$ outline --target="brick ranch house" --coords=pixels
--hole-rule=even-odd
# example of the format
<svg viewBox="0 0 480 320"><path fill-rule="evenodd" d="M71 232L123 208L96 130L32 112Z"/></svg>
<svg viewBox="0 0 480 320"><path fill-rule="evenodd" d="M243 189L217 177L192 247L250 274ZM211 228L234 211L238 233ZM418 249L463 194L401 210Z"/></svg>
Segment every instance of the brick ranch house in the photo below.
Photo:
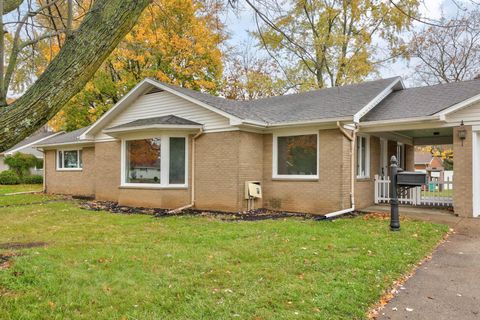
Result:
<svg viewBox="0 0 480 320"><path fill-rule="evenodd" d="M455 178L454 209L457 214L468 217L480 215L480 80L475 80L427 87L405 88L401 78L395 77L358 84L243 102L229 100L148 79L144 80L96 122L90 126L73 132L60 134L37 145L45 154L44 186L46 192L87 196L92 196L99 200L117 201L120 205L165 208L182 208L192 206L199 209L238 211L247 209L249 201L245 199L245 181L255 181L263 187L263 198L255 200L255 207L333 215L371 206L374 201L374 175L388 172L389 158L395 154L405 170L414 171L414 145L453 144L455 159Z"/></svg>

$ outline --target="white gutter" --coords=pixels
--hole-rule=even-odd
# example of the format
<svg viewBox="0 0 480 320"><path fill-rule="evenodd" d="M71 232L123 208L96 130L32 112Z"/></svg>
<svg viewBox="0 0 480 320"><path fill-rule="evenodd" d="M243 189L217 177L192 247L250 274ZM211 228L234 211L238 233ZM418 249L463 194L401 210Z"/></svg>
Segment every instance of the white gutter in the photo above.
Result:
<svg viewBox="0 0 480 320"><path fill-rule="evenodd" d="M351 190L350 195L351 207L346 209L340 210L323 215L327 218L332 218L348 213L355 211L355 182L356 178L355 173L355 152L356 136L358 129L356 123L354 128L350 134L341 126L340 122L337 122L337 126L346 138L350 141L351 147Z"/></svg>
<svg viewBox="0 0 480 320"><path fill-rule="evenodd" d="M195 143L196 139L202 135L203 134L203 130L201 127L199 131L192 139L192 156L191 167L192 165L191 172L191 203L187 205L168 211L168 213L178 213L186 209L193 207L195 204Z"/></svg>

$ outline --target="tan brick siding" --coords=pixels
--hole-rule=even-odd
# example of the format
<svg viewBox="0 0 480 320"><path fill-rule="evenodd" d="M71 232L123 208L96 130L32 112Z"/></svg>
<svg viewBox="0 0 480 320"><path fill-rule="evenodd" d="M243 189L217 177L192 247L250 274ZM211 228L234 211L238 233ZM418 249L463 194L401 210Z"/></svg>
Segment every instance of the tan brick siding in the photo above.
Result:
<svg viewBox="0 0 480 320"><path fill-rule="evenodd" d="M473 179L472 164L473 158L472 143L473 135L471 126L465 126L467 133L467 137L463 142L463 147L461 139L458 136L459 127L454 128L453 137L454 170L454 175L453 184L454 192L453 197L455 214L465 217L473 217Z"/></svg>
<svg viewBox="0 0 480 320"><path fill-rule="evenodd" d="M45 179L46 193L66 194L71 195L90 196L94 196L95 192L95 151L94 147L82 148L82 155L83 169L80 171L62 171L56 169L56 150L46 150L44 159Z"/></svg>
<svg viewBox="0 0 480 320"><path fill-rule="evenodd" d="M261 134L246 132L239 132L239 157L238 162L238 201L240 210L247 210L247 200L245 200L245 181L260 181L262 184L263 176L263 135ZM255 199L255 207L259 208L263 207L263 199Z"/></svg>
<svg viewBox="0 0 480 320"><path fill-rule="evenodd" d="M96 199L101 200L118 201L120 180L121 168L120 158L121 158L121 141L113 141L111 142L104 142L96 143L95 148L95 161L98 174L95 176L96 192Z"/></svg>
<svg viewBox="0 0 480 320"><path fill-rule="evenodd" d="M208 133L203 135L198 138L196 143L195 178L195 189L196 207L202 209L207 209L227 211L235 211L242 207L239 201L239 193L243 191L240 187L238 170L240 158L239 156L240 134L239 130L230 132Z"/></svg>

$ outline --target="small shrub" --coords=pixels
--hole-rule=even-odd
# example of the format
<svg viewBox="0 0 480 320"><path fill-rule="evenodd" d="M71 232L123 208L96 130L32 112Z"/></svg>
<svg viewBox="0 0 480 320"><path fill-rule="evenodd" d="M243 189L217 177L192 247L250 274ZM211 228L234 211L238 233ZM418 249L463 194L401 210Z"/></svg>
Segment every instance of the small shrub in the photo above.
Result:
<svg viewBox="0 0 480 320"><path fill-rule="evenodd" d="M42 184L43 182L43 176L41 175L28 175L30 176L25 176L23 180L23 183L28 184Z"/></svg>
<svg viewBox="0 0 480 320"><path fill-rule="evenodd" d="M0 172L0 184L3 185L13 185L18 184L20 183L20 179L17 175L13 170L5 170L7 171Z"/></svg>
<svg viewBox="0 0 480 320"><path fill-rule="evenodd" d="M28 175L30 169L40 165L41 159L36 158L33 154L27 154L18 152L12 155L6 156L4 159L4 163L8 165L11 170L15 171L16 175L22 180L24 176Z"/></svg>

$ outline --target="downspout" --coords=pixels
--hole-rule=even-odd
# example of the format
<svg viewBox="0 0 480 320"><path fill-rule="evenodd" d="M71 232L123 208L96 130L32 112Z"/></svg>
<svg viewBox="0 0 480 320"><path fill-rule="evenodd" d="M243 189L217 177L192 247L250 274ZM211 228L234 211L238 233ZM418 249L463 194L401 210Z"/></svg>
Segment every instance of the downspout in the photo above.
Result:
<svg viewBox="0 0 480 320"><path fill-rule="evenodd" d="M42 172L43 180L43 188L42 192L45 193L46 193L46 158L45 151L42 147L42 149L38 149L43 153L43 168Z"/></svg>
<svg viewBox="0 0 480 320"><path fill-rule="evenodd" d="M354 197L355 191L355 152L356 136L358 129L356 122L354 128L351 134L346 131L341 125L340 122L337 122L337 126L346 138L350 141L351 149L351 186L350 197L351 207L346 209L340 210L323 215L327 218L332 218L351 212L355 211L355 195Z"/></svg>
<svg viewBox="0 0 480 320"><path fill-rule="evenodd" d="M195 143L196 139L200 137L203 133L203 128L201 128L197 134L192 138L192 145L191 154L192 152L191 161L191 200L190 204L183 206L179 208L168 211L168 213L178 213L186 209L193 207L195 204Z"/></svg>

